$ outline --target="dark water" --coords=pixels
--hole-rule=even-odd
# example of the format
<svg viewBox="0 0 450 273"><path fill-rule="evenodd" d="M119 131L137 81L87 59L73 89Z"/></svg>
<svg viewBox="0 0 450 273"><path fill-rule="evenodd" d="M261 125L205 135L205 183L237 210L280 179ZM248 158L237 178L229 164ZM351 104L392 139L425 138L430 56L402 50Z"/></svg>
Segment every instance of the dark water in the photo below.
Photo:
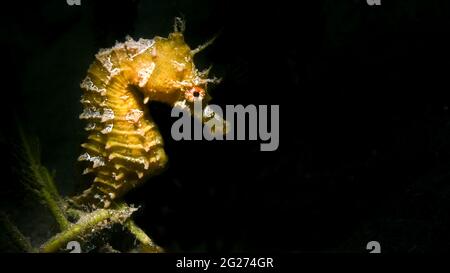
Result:
<svg viewBox="0 0 450 273"><path fill-rule="evenodd" d="M14 131L14 115L18 117L26 131L40 138L43 165L55 170L58 186L64 195L73 195L85 186L76 161L85 134L78 116L81 111L79 85L99 48L109 47L126 36L149 38L167 35L172 29L173 17L183 15L187 21L186 41L194 47L220 32L216 42L196 58L199 68L214 64L212 74L224 78L223 82L212 90L213 102L220 105L233 104L280 104L280 146L276 152L260 152L258 141L209 142L205 141L173 141L170 135L171 122L169 106L155 104L150 107L164 137L171 164L168 171L127 196L126 200L142 207L135 217L137 223L168 251L275 251L286 252L309 251L364 252L367 241L380 241L384 252L450 252L450 114L448 110L450 103L448 80L450 59L449 1L384 1L380 7L369 7L364 0L324 1L303 1L296 5L284 1L244 3L240 1L82 1L81 7L69 6L63 1L27 1L2 7L2 64L3 68L1 146L4 162L1 166L0 201L2 211L8 212L21 229L38 244L57 231L47 213L22 188L13 169L16 164L12 156L16 151L17 135ZM2 251L12 251L2 232Z"/></svg>

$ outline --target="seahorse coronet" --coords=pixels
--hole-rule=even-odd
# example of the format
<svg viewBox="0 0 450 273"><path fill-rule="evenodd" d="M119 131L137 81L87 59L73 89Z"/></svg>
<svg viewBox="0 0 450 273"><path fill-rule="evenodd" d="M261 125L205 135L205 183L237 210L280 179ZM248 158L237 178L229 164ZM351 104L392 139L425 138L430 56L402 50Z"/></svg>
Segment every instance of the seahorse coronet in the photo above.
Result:
<svg viewBox="0 0 450 273"><path fill-rule="evenodd" d="M81 205L89 204L93 207L108 207L114 199L121 198L125 193L146 181L148 177L164 171L168 161L162 137L146 106L150 101L158 101L173 106L193 107L192 90L196 90L206 101L209 97L206 90L208 83L217 82L216 78L207 79L210 68L200 71L195 67L193 56L209 44L202 45L193 50L185 43L183 35L184 23L177 17L174 27L175 31L169 34L167 38L157 36L152 39L135 39L127 35L124 42L117 42L113 47L100 49L89 68L86 76L80 84L83 94L80 101L84 109L79 118L87 122L85 129L88 134L87 140L81 146L84 150L78 159L87 165L82 174L93 175L92 185L80 195L73 198L74 202Z"/></svg>

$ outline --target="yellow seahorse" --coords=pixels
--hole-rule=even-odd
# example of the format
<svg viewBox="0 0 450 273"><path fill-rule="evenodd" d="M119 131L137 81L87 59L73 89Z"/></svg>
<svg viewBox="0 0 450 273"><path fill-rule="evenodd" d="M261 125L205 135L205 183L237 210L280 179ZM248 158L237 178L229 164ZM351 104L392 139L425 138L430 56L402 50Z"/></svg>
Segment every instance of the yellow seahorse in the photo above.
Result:
<svg viewBox="0 0 450 273"><path fill-rule="evenodd" d="M192 50L185 42L183 37L184 23L181 19L175 18L174 32L169 34L168 38L140 39L136 41L129 37L122 43L118 43L112 48L100 50L81 85L84 92L81 99L84 109L79 118L87 120L86 130L90 132L87 142L82 144L84 152L77 160L87 162L88 166L83 173L91 173L95 176L91 187L72 200L79 204L87 204L98 207L109 207L112 200L119 198L131 189L143 183L148 177L159 173L165 169L168 159L163 147L163 138L145 106L148 102L157 101L170 105L193 109L194 100L201 99L205 107L210 98L207 92L207 84L220 82L217 78L207 79L209 69L198 72L193 61L194 55L212 43L214 39ZM213 115L204 116L204 123Z"/></svg>

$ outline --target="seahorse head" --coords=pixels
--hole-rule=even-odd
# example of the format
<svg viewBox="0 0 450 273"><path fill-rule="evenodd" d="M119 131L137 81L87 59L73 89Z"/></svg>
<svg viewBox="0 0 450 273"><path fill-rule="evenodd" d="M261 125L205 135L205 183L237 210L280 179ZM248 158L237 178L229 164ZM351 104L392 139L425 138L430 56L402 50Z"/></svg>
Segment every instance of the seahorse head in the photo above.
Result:
<svg viewBox="0 0 450 273"><path fill-rule="evenodd" d="M174 32L170 33L168 38L156 37L150 52L150 56L148 60L151 64L147 64L145 69L141 69L141 73L140 78L145 78L146 74L150 74L147 81L140 86L145 98L144 103L148 101L157 101L169 104L173 107L184 107L188 109L193 113L194 107L194 102L202 102L203 113L210 113L207 115L203 115L202 121L204 122L214 116L222 121L224 127L215 129L225 132L226 122L213 112L207 104L212 99L208 93L208 84L220 83L220 79L216 78L207 78L211 67L203 71L199 71L194 64L194 56L213 42L214 38L194 49L190 48L185 41L183 36L184 24L178 17L175 20Z"/></svg>

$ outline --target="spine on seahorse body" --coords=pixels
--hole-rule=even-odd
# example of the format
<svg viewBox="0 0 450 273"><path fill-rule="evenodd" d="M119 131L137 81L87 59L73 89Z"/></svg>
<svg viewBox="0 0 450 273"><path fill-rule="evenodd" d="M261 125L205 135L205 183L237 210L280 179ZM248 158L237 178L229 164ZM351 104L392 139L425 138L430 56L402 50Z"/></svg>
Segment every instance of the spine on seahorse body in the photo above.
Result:
<svg viewBox="0 0 450 273"><path fill-rule="evenodd" d="M88 120L85 128L89 133L87 142L82 144L85 152L79 157L79 161L88 161L90 166L84 170L84 174L93 173L95 177L92 186L81 195L75 198L76 203L84 203L87 199L91 203L99 206L108 207L111 201L138 185L146 177L159 172L165 167L167 160L163 147L163 140L144 103L148 101L148 97L144 98L142 94L136 92L135 86L141 87L146 84L155 67L153 60L156 56L155 40L142 39L135 41L128 37L126 42L116 44L114 48L101 50L96 56L95 62L90 66L86 77L81 84L83 93L81 100L84 109L79 119Z"/></svg>

